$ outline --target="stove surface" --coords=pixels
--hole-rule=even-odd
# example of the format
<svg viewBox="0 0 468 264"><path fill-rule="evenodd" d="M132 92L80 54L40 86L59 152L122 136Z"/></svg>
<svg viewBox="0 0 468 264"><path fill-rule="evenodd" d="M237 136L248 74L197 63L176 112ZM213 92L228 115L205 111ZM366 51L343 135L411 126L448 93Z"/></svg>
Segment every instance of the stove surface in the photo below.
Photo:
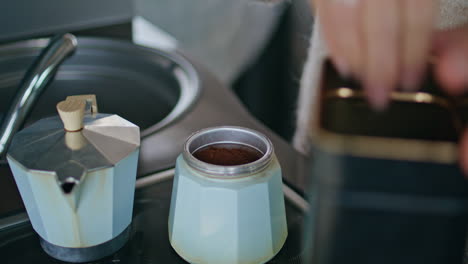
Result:
<svg viewBox="0 0 468 264"><path fill-rule="evenodd" d="M137 189L135 197L134 215L132 225L131 237L124 247L110 257L91 263L100 264L112 264L117 263L128 264L146 264L159 263L170 264L187 263L177 255L170 245L168 238L168 218L172 185L172 176L162 181ZM14 264L33 263L37 264L64 263L48 256L42 249L39 243L39 238L28 221L14 227L8 228L0 232L0 262L4 264ZM301 246L302 240L301 236L304 217L303 210L285 197L289 232L287 240L281 251L267 263L288 264L303 264Z"/></svg>

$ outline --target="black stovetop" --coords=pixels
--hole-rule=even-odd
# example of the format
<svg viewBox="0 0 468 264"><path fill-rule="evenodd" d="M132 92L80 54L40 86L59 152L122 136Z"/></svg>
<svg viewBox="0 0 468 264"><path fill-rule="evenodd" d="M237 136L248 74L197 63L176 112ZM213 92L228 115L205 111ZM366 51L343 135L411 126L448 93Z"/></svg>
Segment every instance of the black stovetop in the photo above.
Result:
<svg viewBox="0 0 468 264"><path fill-rule="evenodd" d="M172 177L164 181L138 189L135 195L134 215L132 225L132 234L130 239L124 247L113 255L105 259L92 263L99 264L112 264L116 263L127 264L154 264L158 263L169 264L187 263L179 257L170 245L168 238L168 219L171 193L172 189ZM0 232L0 264L28 264L33 263L37 264L64 263L48 256L42 249L39 243L39 238L28 221L27 222ZM303 212L286 198L286 205L289 233L286 243L280 252L268 263L285 264L303 264L301 247L302 237Z"/></svg>

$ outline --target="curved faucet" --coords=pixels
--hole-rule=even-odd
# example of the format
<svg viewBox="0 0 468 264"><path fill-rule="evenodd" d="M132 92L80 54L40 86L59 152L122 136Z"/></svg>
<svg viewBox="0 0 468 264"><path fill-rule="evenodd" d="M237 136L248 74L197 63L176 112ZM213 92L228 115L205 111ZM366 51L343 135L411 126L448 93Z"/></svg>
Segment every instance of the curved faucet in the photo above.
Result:
<svg viewBox="0 0 468 264"><path fill-rule="evenodd" d="M4 118L0 128L0 157L4 157L13 136L21 126L39 96L53 79L59 67L65 59L72 55L76 49L77 45L77 41L74 35L67 33L52 38L46 48L42 51L40 55L31 66L24 76L10 106L7 113Z"/></svg>

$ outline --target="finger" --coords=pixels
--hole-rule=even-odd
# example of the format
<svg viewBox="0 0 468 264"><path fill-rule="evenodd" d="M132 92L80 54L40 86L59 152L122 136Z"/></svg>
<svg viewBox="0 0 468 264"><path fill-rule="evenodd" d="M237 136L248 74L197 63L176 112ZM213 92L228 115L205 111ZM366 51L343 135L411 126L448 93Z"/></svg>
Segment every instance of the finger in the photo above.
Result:
<svg viewBox="0 0 468 264"><path fill-rule="evenodd" d="M467 51L463 49L458 48L456 49L452 49L445 52L438 57L436 69L436 74L438 79L441 84L442 88L452 95L458 95L462 93L467 90L468 76L468 56Z"/></svg>
<svg viewBox="0 0 468 264"><path fill-rule="evenodd" d="M363 1L361 0L329 0L330 15L334 18L333 21L334 39L335 43L336 53L334 57L338 64L342 65L343 71L348 71L344 74L351 74L360 79L364 66L364 46L365 42L363 40L360 20L362 15Z"/></svg>
<svg viewBox="0 0 468 264"><path fill-rule="evenodd" d="M462 139L460 143L460 150L459 148L460 154L460 162L459 160L462 169L466 177L467 175L468 177L468 131L465 131L463 134Z"/></svg>
<svg viewBox="0 0 468 264"><path fill-rule="evenodd" d="M362 23L365 30L364 34L366 42L365 91L372 106L378 110L383 110L388 104L390 91L396 86L398 79L398 70L400 62L400 29L401 25L400 16L400 0L365 0L364 14Z"/></svg>
<svg viewBox="0 0 468 264"><path fill-rule="evenodd" d="M420 83L425 72L431 45L431 38L433 30L433 26L435 17L434 11L435 9L435 5L433 1L421 0L413 0L409 1L402 1L404 8L404 20L403 31L402 62L401 83L404 90L416 90Z"/></svg>
<svg viewBox="0 0 468 264"><path fill-rule="evenodd" d="M468 27L462 29L438 33L435 39L435 53L437 54L436 75L443 89L452 94L457 95L462 93L468 90Z"/></svg>
<svg viewBox="0 0 468 264"><path fill-rule="evenodd" d="M340 73L345 76L349 74L349 67L344 60L340 59L342 57L339 53L337 34L335 19L332 5L330 0L316 0L315 5L318 15L319 21L325 41L327 49L332 60Z"/></svg>

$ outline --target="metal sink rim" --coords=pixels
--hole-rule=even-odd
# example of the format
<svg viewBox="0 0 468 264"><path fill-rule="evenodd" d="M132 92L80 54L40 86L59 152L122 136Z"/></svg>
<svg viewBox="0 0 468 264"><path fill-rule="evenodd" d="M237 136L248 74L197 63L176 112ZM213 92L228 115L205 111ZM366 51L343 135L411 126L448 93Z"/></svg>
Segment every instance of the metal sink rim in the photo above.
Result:
<svg viewBox="0 0 468 264"><path fill-rule="evenodd" d="M192 64L184 57L176 51L165 51L146 47L132 43L128 41L105 38L91 37L78 37L78 49L83 48L97 50L104 50L108 52L116 51L125 52L125 55L130 56L137 54L149 55L161 57L172 63L164 66L171 72L178 83L180 91L180 95L175 106L163 119L149 127L141 131L141 137L144 138L172 124L188 112L197 100L200 94L201 88L199 75ZM50 38L37 38L39 39L25 40L3 45L0 45L0 60L8 56L14 56L23 55L27 52L36 52L46 47Z"/></svg>

